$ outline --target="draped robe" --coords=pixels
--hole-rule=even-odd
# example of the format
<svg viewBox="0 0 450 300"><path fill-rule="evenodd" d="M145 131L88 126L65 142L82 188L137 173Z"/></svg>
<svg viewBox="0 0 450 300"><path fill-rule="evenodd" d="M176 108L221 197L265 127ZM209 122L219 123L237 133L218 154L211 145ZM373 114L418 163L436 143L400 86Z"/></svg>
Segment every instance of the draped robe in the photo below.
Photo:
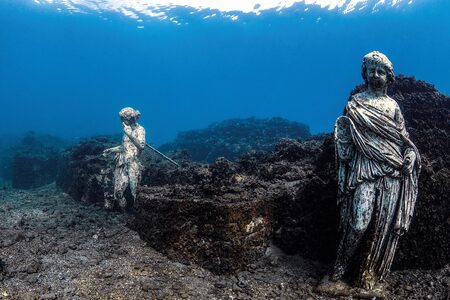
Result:
<svg viewBox="0 0 450 300"><path fill-rule="evenodd" d="M367 93L363 92L352 97L347 105L345 115L339 118L336 123L335 131L339 189L338 202L341 206L341 221L340 225L341 241L338 251L343 251L345 241L350 240L346 236L357 230L359 220L362 216L366 218L365 222L369 223L372 233L369 239L369 248L368 253L364 253L364 260L360 273L369 272L378 280L382 279L390 269L399 237L409 228L417 196L417 183L420 170L420 156L415 145L411 141L406 130L403 118L396 102L392 99L386 96L376 100L367 100ZM402 173L404 156L413 150L416 158L411 175ZM369 202L362 205L360 200L356 200L355 196L362 184L374 198L367 197ZM386 101L387 106L396 107L396 114L389 113L380 105L374 105L375 101ZM365 198L359 193L358 198Z"/></svg>

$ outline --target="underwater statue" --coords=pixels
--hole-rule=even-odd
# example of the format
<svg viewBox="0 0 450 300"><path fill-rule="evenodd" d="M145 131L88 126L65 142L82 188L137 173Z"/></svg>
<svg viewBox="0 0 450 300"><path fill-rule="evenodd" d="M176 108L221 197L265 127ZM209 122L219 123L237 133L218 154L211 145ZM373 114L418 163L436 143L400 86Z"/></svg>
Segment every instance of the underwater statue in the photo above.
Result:
<svg viewBox="0 0 450 300"><path fill-rule="evenodd" d="M103 155L115 154L114 160L115 164L114 169L114 190L112 199L109 197L105 197L105 209L113 209L116 202L120 208L125 209L127 205L127 201L124 194L127 188L129 188L134 201L136 200L137 186L138 186L143 168L139 160L139 156L146 145L145 130L142 126L137 123L137 120L141 115L139 111L127 106L119 112L119 116L122 122L123 130L123 136L122 145L104 150Z"/></svg>
<svg viewBox="0 0 450 300"><path fill-rule="evenodd" d="M389 272L399 239L409 228L418 192L418 177L420 170L420 156L416 147L410 139L406 130L404 120L398 104L387 95L387 86L394 80L393 65L384 54L375 51L364 56L362 66L362 76L367 86L366 90L351 97L342 116L337 119L335 127L335 142L338 167L338 204L341 210L340 221L340 241L333 270L329 280L325 279L317 289L337 295L353 294L350 290L382 296L383 288L380 282ZM343 280L354 283L355 288L350 288Z"/></svg>

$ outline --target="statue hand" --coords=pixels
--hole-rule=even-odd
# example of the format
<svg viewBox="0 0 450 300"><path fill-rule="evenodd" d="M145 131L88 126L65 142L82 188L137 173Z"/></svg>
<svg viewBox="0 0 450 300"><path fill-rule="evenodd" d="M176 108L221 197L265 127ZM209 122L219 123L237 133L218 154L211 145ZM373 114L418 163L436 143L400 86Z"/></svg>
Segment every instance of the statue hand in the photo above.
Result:
<svg viewBox="0 0 450 300"><path fill-rule="evenodd" d="M403 225L399 226L395 226L394 229L394 233L399 236L403 236L407 231L407 228Z"/></svg>
<svg viewBox="0 0 450 300"><path fill-rule="evenodd" d="M107 148L109 149L105 149L102 153L102 156L105 157L111 153L112 152L111 148Z"/></svg>
<svg viewBox="0 0 450 300"><path fill-rule="evenodd" d="M126 135L130 136L132 135L132 131L131 127L123 123L123 130Z"/></svg>
<svg viewBox="0 0 450 300"><path fill-rule="evenodd" d="M122 147L120 146L116 146L118 147L114 147L106 149L103 151L102 156L106 156L111 154L113 153L117 153L122 152Z"/></svg>
<svg viewBox="0 0 450 300"><path fill-rule="evenodd" d="M412 173L416 157L415 153L412 151L406 154L403 161L403 168L402 170L404 174L409 175Z"/></svg>

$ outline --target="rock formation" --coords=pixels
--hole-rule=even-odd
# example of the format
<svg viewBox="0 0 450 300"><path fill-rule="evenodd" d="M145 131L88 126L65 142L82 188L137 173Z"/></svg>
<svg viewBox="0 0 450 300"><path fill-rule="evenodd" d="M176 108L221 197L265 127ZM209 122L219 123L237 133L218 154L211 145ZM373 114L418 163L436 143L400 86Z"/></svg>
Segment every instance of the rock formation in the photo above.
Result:
<svg viewBox="0 0 450 300"><path fill-rule="evenodd" d="M174 142L161 146L161 150L165 152L177 150L186 150L192 160L207 163L212 163L219 157L224 157L229 160L235 160L242 155L252 151L267 151L272 150L280 138L302 139L306 139L310 137L309 126L297 122L293 122L280 118L263 119L249 118L247 119L230 119L222 122L211 124L208 128L200 130L193 130L179 133Z"/></svg>
<svg viewBox="0 0 450 300"><path fill-rule="evenodd" d="M67 142L57 137L30 132L25 135L20 144L13 149L13 158L11 164L11 171L12 187L17 188L26 189L39 187L54 181L56 177L58 162L62 151L67 146Z"/></svg>
<svg viewBox="0 0 450 300"><path fill-rule="evenodd" d="M76 200L87 203L100 202L104 202L104 194L107 189L112 189L112 160L102 156L104 150L120 143L120 136L99 136L84 140L80 143L68 149L63 154L59 164L56 181L56 185ZM105 170L110 170L109 174L104 173Z"/></svg>

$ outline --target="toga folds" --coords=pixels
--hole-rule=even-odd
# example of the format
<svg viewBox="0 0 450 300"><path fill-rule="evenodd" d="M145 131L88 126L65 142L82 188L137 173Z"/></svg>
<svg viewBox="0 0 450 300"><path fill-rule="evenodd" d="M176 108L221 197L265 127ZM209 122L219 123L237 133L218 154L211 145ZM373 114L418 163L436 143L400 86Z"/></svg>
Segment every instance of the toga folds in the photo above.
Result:
<svg viewBox="0 0 450 300"><path fill-rule="evenodd" d="M335 129L336 147L336 154L338 165L338 181L339 185L338 204L341 204L341 241L338 252L345 252L346 243L352 239L348 236L360 230L370 228L369 245L369 252L365 259L361 273L367 272L381 280L389 270L393 259L399 236L408 230L413 213L418 191L418 175L420 171L420 156L415 145L411 141L405 128L405 124L398 105L393 99L386 97L379 99L369 99L362 93L353 96L347 105L345 114L337 120ZM404 174L402 170L405 155L411 152L415 152L416 160L411 174Z"/></svg>

